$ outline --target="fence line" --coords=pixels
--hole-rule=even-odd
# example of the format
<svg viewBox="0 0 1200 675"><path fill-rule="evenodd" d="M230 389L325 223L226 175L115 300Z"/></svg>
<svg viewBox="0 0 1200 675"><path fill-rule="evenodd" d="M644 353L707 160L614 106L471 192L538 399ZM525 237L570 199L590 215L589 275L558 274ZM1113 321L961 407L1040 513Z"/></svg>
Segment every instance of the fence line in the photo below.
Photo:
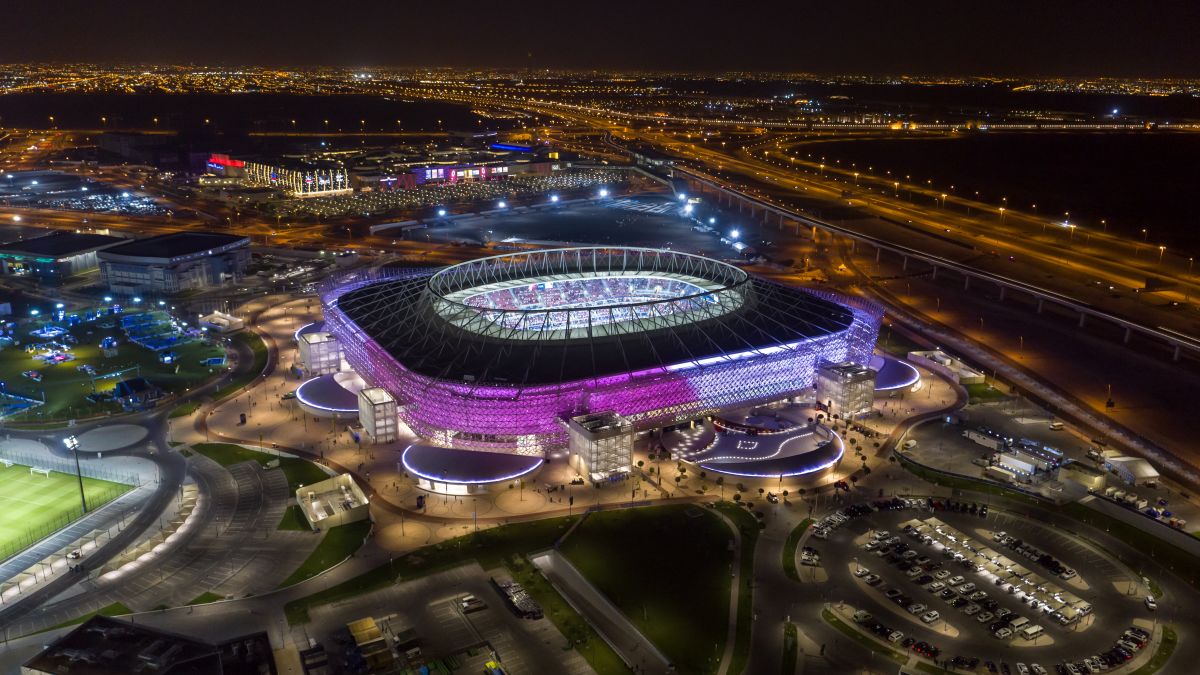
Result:
<svg viewBox="0 0 1200 675"><path fill-rule="evenodd" d="M72 475L76 474L75 463L50 456L39 456L18 452L7 451L0 453L0 457L26 467L33 467L44 468L61 473ZM85 461L81 461L79 467L79 473L85 477L94 479L120 483L135 487L141 485L142 481L136 473L124 474L88 465Z"/></svg>

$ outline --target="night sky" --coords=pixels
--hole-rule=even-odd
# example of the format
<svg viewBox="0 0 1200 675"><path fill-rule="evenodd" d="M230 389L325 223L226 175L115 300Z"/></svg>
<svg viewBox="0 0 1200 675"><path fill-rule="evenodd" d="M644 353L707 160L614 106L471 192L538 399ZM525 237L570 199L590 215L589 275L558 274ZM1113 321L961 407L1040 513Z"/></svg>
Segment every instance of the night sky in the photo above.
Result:
<svg viewBox="0 0 1200 675"><path fill-rule="evenodd" d="M657 0L593 2L589 0L423 2L419 0L364 1L168 0L64 0L48 3L24 0L0 6L0 62L134 62L303 66L463 66L806 71L831 73L1040 74L1137 76L1200 76L1200 0L1123 1L1009 0L994 2L872 0L770 3Z"/></svg>

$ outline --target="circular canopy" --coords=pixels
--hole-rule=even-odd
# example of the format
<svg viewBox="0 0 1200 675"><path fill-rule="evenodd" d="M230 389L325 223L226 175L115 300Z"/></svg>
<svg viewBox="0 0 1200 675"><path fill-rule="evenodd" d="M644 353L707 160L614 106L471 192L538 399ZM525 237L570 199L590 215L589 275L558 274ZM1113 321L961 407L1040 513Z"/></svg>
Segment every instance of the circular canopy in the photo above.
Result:
<svg viewBox="0 0 1200 675"><path fill-rule="evenodd" d="M313 410L314 414L331 414L336 415L359 414L357 392L347 388L339 381L338 374L331 374L310 379L299 386L296 391L296 397L300 404Z"/></svg>
<svg viewBox="0 0 1200 675"><path fill-rule="evenodd" d="M907 362L890 356L875 355L871 360L869 367L877 372L875 384L876 391L889 391L911 387L920 380L920 375L916 368Z"/></svg>
<svg viewBox="0 0 1200 675"><path fill-rule="evenodd" d="M411 445L402 453L402 463L409 472L421 478L436 482L467 485L502 482L517 479L538 469L544 462L544 458L524 455L465 450L423 445Z"/></svg>

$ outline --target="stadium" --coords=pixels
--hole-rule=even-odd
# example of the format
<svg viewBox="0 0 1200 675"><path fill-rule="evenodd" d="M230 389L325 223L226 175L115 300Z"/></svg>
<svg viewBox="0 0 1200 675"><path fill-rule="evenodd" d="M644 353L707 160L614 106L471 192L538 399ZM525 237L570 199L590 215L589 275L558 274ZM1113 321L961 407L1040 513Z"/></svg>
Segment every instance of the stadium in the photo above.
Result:
<svg viewBox="0 0 1200 675"><path fill-rule="evenodd" d="M824 361L868 363L877 335L883 310L868 301L786 286L751 276L736 266L690 254L655 249L586 247L522 252L484 258L437 270L382 270L353 273L330 282L323 291L324 329L338 338L346 362L372 386L384 388L397 398L400 416L413 432L438 446L538 457L567 446L569 420L583 414L616 413L641 431L690 421L727 408L780 401L812 386L816 367Z"/></svg>

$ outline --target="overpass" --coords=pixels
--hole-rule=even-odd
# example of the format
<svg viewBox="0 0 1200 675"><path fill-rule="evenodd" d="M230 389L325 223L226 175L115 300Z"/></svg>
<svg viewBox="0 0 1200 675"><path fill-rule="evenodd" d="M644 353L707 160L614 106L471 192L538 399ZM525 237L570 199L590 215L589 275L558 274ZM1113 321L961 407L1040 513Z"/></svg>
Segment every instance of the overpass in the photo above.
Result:
<svg viewBox="0 0 1200 675"><path fill-rule="evenodd" d="M977 269L952 260L801 214L721 184L688 169L675 166L671 169L675 178L683 179L693 194L713 195L720 206L733 207L766 225L775 220L780 230L786 225L794 227L798 236L801 226L849 239L854 246L860 243L874 247L877 262L885 252L901 257L904 270L912 260L929 265L935 279L941 270L960 275L967 290L973 282L993 284L999 288L1001 301L1011 290L1031 297L1036 301L1037 312L1041 313L1046 303L1066 308L1078 315L1078 326L1083 327L1089 318L1114 324L1124 330L1124 342L1128 342L1135 333L1167 344L1173 351L1173 360L1179 360L1185 350L1200 356L1200 340L1167 328L1147 326L1123 318L1067 295L1010 277Z"/></svg>

